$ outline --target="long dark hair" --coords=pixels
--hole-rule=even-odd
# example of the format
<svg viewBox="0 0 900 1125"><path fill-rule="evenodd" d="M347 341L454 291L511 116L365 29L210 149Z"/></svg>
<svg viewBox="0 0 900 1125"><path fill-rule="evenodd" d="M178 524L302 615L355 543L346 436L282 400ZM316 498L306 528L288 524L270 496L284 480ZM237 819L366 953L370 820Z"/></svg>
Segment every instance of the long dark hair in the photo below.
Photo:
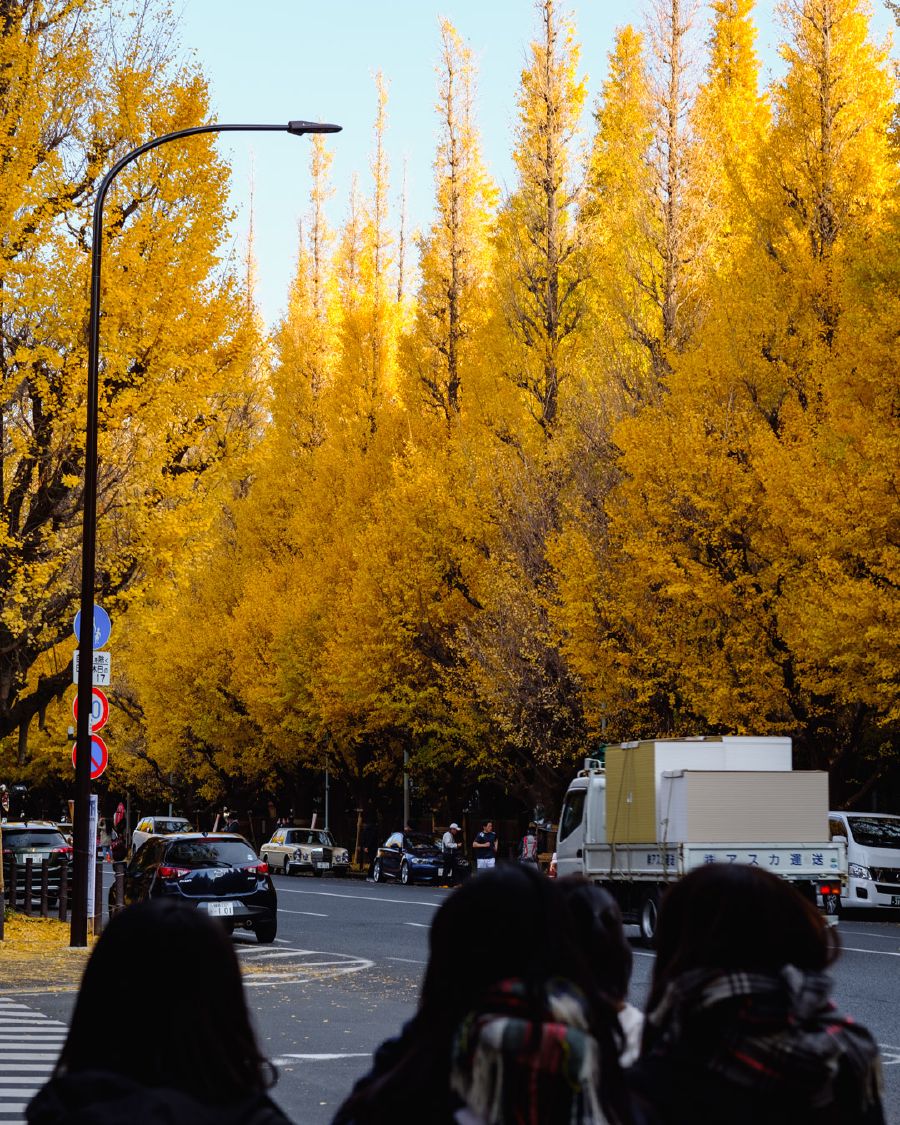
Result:
<svg viewBox="0 0 900 1125"><path fill-rule="evenodd" d="M766 973L777 972L787 964L808 971L823 971L840 953L836 934L816 908L786 881L753 865L708 864L688 874L667 891L661 903L656 940L657 953L647 1011L652 1011L660 1001L670 981L689 970L701 968Z"/></svg>
<svg viewBox="0 0 900 1125"><path fill-rule="evenodd" d="M425 1088L449 1107L449 1067L453 1035L466 1014L479 1007L492 985L513 977L523 982L537 1005L546 983L558 977L576 984L587 1000L590 1029L600 1047L602 1075L601 1102L612 1121L625 1121L623 1083L618 1062L619 1030L614 1006L601 995L579 943L564 896L542 873L528 866L510 865L480 873L446 898L434 918L430 935L430 955L422 986L417 1016L395 1066L362 1082L340 1109L335 1121L375 1122L428 1120L428 1109L417 1103L411 1090Z"/></svg>
<svg viewBox="0 0 900 1125"><path fill-rule="evenodd" d="M628 993L633 964L633 952L624 932L621 911L615 899L608 891L580 876L574 875L557 879L557 886L566 898L572 917L578 939L601 992L616 1004L623 1004Z"/></svg>
<svg viewBox="0 0 900 1125"><path fill-rule="evenodd" d="M182 1090L201 1101L216 1104L261 1093L274 1083L274 1070L261 1054L252 1030L236 954L224 928L193 907L173 899L161 898L130 906L112 918L93 951L84 973L68 1035L53 1076L98 1069L118 1073L146 1086L162 1086Z"/></svg>

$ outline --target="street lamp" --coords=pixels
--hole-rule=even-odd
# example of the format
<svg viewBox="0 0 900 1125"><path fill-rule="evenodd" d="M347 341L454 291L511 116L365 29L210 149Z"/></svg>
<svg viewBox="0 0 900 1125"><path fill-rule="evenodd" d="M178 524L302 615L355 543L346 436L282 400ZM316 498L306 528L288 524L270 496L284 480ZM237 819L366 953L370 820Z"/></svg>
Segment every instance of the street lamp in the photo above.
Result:
<svg viewBox="0 0 900 1125"><path fill-rule="evenodd" d="M73 897L70 945L83 947L87 944L89 836L88 822L90 797L94 593L96 542L96 512L98 481L97 447L99 388L99 339L103 232L102 227L104 201L112 180L125 166L142 154L165 143L198 134L231 131L279 131L297 135L340 132L340 125L295 120L285 124L207 124L171 132L153 139L126 154L106 173L98 189L93 212L88 358L87 412L83 503L82 570L80 607L79 668L75 779Z"/></svg>

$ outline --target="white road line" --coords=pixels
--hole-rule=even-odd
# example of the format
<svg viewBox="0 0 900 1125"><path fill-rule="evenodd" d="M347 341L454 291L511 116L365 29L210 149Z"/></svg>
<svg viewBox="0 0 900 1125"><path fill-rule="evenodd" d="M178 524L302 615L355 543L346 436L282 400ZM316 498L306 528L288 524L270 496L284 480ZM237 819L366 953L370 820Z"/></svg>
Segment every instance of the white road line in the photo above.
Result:
<svg viewBox="0 0 900 1125"><path fill-rule="evenodd" d="M297 915L312 916L324 918L330 917L328 914L309 911L299 911L289 910L279 907L277 912Z"/></svg>
<svg viewBox="0 0 900 1125"><path fill-rule="evenodd" d="M395 957L389 957L385 959L389 961L423 965L428 963L422 960L411 959Z"/></svg>
<svg viewBox="0 0 900 1125"><path fill-rule="evenodd" d="M896 952L876 950L866 949L854 947L842 946L841 949L842 952L858 952L867 954L900 957L900 952Z"/></svg>
<svg viewBox="0 0 900 1125"><path fill-rule="evenodd" d="M281 888L278 894L289 893L294 894L315 895L338 898L359 900L378 903L397 903L409 905L419 905L431 907L437 909L441 904L443 899L433 902L418 900L387 898L377 895L358 895L319 891L309 891L290 888Z"/></svg>
<svg viewBox="0 0 900 1125"><path fill-rule="evenodd" d="M405 925L414 927L423 928L430 928L429 924L414 922L404 922Z"/></svg>
<svg viewBox="0 0 900 1125"><path fill-rule="evenodd" d="M291 949L285 950L265 950L255 951L252 959L254 963L259 961L280 958L293 957L297 956L298 951Z"/></svg>
<svg viewBox="0 0 900 1125"><path fill-rule="evenodd" d="M366 1052L359 1053L343 1053L287 1054L281 1055L271 1060L274 1065L283 1065L289 1062L296 1061L330 1061L342 1059L365 1058L371 1057L370 1053Z"/></svg>
<svg viewBox="0 0 900 1125"><path fill-rule="evenodd" d="M24 1102L16 1103L0 1104L0 1118L13 1113L20 1114L24 1114L28 1103Z"/></svg>

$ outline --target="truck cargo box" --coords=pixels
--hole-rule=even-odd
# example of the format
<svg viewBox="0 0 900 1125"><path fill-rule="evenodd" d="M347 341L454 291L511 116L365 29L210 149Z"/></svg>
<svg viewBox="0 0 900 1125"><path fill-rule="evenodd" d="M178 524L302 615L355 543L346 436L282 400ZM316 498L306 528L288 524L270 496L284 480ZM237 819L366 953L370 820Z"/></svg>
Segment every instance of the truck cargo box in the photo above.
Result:
<svg viewBox="0 0 900 1125"><path fill-rule="evenodd" d="M635 843L659 840L659 824L658 805L663 773L683 770L790 772L792 766L791 739L780 737L715 736L706 738L661 740L649 740L610 746L605 750L606 784L606 837L610 842Z"/></svg>
<svg viewBox="0 0 900 1125"><path fill-rule="evenodd" d="M806 771L786 774L780 771L686 771L666 772L661 779L658 834L652 838L658 841L721 843L737 840L747 843L778 841L783 843L828 840L828 777L825 771Z"/></svg>

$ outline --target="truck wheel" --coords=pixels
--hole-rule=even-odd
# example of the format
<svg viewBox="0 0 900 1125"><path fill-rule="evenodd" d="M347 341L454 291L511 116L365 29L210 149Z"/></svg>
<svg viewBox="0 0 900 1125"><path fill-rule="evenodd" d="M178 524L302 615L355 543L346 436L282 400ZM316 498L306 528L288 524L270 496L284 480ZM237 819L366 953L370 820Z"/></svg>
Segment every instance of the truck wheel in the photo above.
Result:
<svg viewBox="0 0 900 1125"><path fill-rule="evenodd" d="M654 947L657 928L659 907L659 888L653 887L646 892L641 905L639 925L642 942L646 947Z"/></svg>

